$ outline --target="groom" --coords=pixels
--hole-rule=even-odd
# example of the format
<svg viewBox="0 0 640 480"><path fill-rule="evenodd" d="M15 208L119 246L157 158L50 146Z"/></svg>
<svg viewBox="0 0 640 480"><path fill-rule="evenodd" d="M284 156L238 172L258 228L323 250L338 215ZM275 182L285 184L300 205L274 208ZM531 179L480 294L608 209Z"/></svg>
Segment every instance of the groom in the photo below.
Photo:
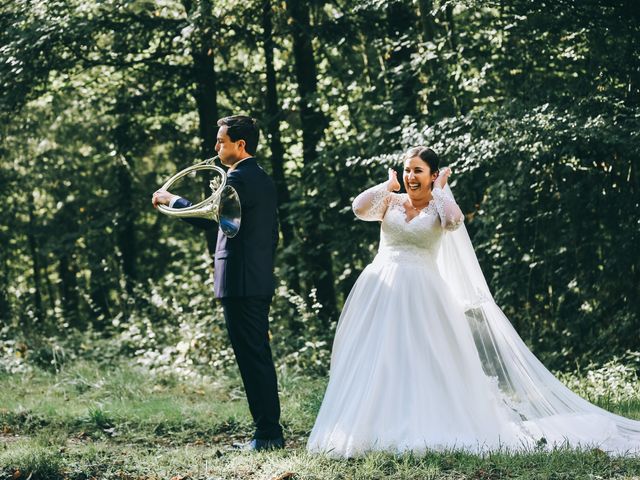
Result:
<svg viewBox="0 0 640 480"><path fill-rule="evenodd" d="M280 412L276 375L268 337L268 314L275 286L273 274L273 259L278 237L276 191L273 181L258 164L253 156L258 144L259 132L254 119L248 116L236 115L220 119L217 123L219 127L215 148L222 164L228 167L227 183L236 190L240 199L242 216L240 230L234 238L227 238L219 228L214 265L214 294L222 303L227 329L240 371L256 430L252 441L244 447L250 450L262 450L284 448L282 429L279 422ZM155 208L159 204L168 205L175 208L184 208L190 206L192 202L166 191L160 190L154 193L152 201ZM201 218L183 218L187 222L205 230L217 225L212 221Z"/></svg>

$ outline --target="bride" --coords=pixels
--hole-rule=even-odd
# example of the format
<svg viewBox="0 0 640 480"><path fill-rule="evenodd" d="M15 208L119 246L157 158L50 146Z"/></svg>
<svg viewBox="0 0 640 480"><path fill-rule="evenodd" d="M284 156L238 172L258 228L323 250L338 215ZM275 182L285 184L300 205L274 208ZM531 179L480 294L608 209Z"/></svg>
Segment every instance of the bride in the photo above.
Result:
<svg viewBox="0 0 640 480"><path fill-rule="evenodd" d="M393 452L457 449L479 452L502 448L510 450L560 446L596 448L619 455L640 453L640 422L609 413L574 394L552 375L527 348L493 300L463 224L463 216L447 184L451 169L438 170L438 157L430 148L414 147L405 156L403 181L407 194L396 194L400 187L394 170L390 170L388 181L362 192L353 202L353 211L362 220L382 222L379 249L374 261L365 268L352 289L340 317L333 346L329 384L306 448L313 452L325 452L333 456L350 457L374 450Z"/></svg>

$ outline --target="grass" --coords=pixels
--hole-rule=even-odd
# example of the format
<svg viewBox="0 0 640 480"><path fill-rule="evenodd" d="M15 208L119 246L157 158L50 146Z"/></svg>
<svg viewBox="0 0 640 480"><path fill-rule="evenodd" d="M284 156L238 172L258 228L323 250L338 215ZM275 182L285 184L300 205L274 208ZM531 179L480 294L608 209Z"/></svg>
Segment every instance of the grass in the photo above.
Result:
<svg viewBox="0 0 640 480"><path fill-rule="evenodd" d="M232 442L248 440L252 431L250 418L239 379L233 376L186 380L156 375L126 363L105 367L93 363L75 362L56 374L39 371L18 375L0 374L0 479L187 479L408 479L561 479L640 478L640 459L610 457L600 451L557 450L550 452L533 451L524 453L500 452L479 456L457 451L397 456L378 453L352 460L333 460L324 456L307 454L304 445L319 405L325 385L325 379L310 379L280 373L283 420L289 447L284 451L254 454L235 451L231 447ZM639 400L624 403L617 412L640 419Z"/></svg>

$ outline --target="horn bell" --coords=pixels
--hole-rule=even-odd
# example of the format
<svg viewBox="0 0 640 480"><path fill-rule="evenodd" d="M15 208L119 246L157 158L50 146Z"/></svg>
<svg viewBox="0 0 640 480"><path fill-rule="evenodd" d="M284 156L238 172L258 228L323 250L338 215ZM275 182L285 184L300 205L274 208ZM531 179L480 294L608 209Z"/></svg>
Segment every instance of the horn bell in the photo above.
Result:
<svg viewBox="0 0 640 480"><path fill-rule="evenodd" d="M168 191L174 183L192 172L203 170L211 170L218 174L210 183L212 194L203 201L185 208L173 208L163 205L158 206L159 211L168 216L182 218L194 217L203 218L217 222L225 236L232 238L238 234L241 224L241 203L236 190L231 186L226 184L227 176L225 170L213 164L218 157L214 157L181 170L166 181L160 189Z"/></svg>

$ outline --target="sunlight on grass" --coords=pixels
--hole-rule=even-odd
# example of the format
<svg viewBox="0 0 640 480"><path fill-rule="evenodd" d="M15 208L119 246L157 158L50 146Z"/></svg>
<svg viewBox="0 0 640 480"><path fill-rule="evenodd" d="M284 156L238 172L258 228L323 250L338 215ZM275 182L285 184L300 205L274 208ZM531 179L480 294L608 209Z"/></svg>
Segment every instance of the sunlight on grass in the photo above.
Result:
<svg viewBox="0 0 640 480"><path fill-rule="evenodd" d="M62 479L113 478L158 478L187 477L191 479L269 479L280 478L313 479L342 478L365 479L405 479L584 478L630 478L640 476L640 459L610 457L597 450L566 450L517 452L501 451L479 456L457 451L429 452L422 455L373 453L362 458L346 460L307 454L304 446L322 399L327 378L306 378L281 371L280 378L283 418L288 448L283 451L255 454L240 452L231 447L232 442L249 439L253 429L240 382L232 373L215 378L181 380L173 376L159 375L125 363L108 367L80 362L66 366L57 375L36 370L26 375L0 375L0 422L2 426L0 458L0 478ZM639 418L640 398L613 405L610 401L606 407L624 415Z"/></svg>
<svg viewBox="0 0 640 480"><path fill-rule="evenodd" d="M5 446L4 450L0 450L0 474L11 472L11 478L27 478L28 475L32 478L56 478L60 477L60 473L63 462L61 457L55 450L39 444L39 442L29 441L18 441ZM9 467L7 472L3 471L7 467Z"/></svg>

